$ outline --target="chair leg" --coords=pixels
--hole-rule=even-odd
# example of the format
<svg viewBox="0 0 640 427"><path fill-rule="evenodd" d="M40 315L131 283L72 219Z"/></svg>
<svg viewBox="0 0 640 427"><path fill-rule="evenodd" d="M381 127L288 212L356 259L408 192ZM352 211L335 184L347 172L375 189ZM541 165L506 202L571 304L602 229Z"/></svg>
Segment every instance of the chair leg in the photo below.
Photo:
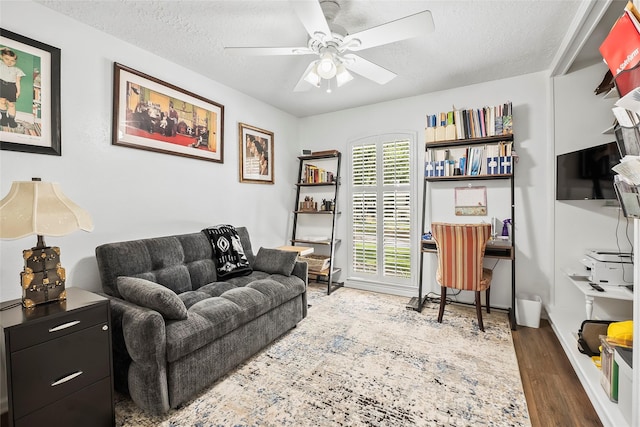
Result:
<svg viewBox="0 0 640 427"><path fill-rule="evenodd" d="M481 296L480 291L475 291L475 302L478 321L479 329L484 332L484 327L482 318L481 303Z"/></svg>
<svg viewBox="0 0 640 427"><path fill-rule="evenodd" d="M487 288L485 292L486 296L486 309L487 313L490 313L490 288Z"/></svg>
<svg viewBox="0 0 640 427"><path fill-rule="evenodd" d="M446 302L446 298L447 288L443 286L442 288L441 286L441 294L439 312L437 321L439 322L437 323L442 323L443 313L444 315L444 310Z"/></svg>

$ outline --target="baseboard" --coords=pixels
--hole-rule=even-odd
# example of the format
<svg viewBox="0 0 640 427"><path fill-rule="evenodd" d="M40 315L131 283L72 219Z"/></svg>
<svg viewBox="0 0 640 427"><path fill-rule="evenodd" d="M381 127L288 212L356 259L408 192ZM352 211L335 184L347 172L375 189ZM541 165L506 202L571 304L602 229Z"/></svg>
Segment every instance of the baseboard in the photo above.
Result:
<svg viewBox="0 0 640 427"><path fill-rule="evenodd" d="M417 289L413 287L398 285L393 285L374 282L370 282L354 280L346 280L344 284L345 287L393 295L402 296L409 298L417 296Z"/></svg>

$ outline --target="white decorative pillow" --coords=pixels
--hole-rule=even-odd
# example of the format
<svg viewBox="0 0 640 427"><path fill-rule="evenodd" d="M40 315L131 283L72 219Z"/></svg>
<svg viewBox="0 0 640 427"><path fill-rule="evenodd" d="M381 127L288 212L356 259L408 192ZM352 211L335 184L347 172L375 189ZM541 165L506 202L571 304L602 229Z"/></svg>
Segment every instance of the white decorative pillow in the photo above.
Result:
<svg viewBox="0 0 640 427"><path fill-rule="evenodd" d="M180 320L187 318L187 309L184 303L175 292L168 288L157 283L143 279L133 277L121 276L117 278L117 287L119 292L125 300L150 309L157 311L166 319Z"/></svg>

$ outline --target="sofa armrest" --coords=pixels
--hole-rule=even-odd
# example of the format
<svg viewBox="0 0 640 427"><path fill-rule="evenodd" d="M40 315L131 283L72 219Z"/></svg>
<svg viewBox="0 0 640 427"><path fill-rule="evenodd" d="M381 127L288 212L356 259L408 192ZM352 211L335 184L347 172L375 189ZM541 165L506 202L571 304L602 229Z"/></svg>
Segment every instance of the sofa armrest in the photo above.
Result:
<svg viewBox="0 0 640 427"><path fill-rule="evenodd" d="M307 293L306 289L308 288L308 263L306 262L296 261L292 274L294 276L298 277L304 281L305 285L305 291L302 295L302 315L304 319L307 315L308 311L307 297Z"/></svg>
<svg viewBox="0 0 640 427"><path fill-rule="evenodd" d="M293 275L298 277L304 281L305 285L305 288L308 284L308 265L306 262L296 261L292 274Z"/></svg>
<svg viewBox="0 0 640 427"><path fill-rule="evenodd" d="M127 392L138 406L153 413L162 413L169 410L168 389L166 371L166 337L165 322L160 313L147 308L141 307L116 297L108 296L110 300L112 323L112 331L114 354L114 374L116 387Z"/></svg>

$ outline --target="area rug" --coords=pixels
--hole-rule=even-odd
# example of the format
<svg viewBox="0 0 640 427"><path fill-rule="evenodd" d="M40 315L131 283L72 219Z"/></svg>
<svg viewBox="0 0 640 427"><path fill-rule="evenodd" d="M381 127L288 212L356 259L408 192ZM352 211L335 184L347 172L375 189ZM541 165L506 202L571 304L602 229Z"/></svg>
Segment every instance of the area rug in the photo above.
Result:
<svg viewBox="0 0 640 427"><path fill-rule="evenodd" d="M295 328L189 402L161 416L146 415L126 397L119 395L116 404L116 426L127 426L455 426L531 426L507 317L504 312L483 313L485 332L479 331L474 307L447 305L442 325L437 322L437 305L428 303L420 313L405 308L408 298L343 288L327 296L325 287L310 287L308 316Z"/></svg>

